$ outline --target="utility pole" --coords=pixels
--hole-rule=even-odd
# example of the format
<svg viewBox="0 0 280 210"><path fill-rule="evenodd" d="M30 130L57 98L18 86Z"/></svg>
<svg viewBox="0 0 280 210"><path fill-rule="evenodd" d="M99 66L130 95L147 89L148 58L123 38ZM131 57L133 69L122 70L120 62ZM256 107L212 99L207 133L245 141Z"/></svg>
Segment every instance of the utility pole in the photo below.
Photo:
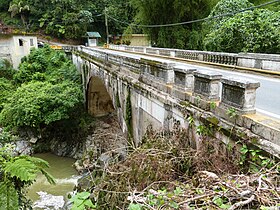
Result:
<svg viewBox="0 0 280 210"><path fill-rule="evenodd" d="M106 6L104 12L105 17L105 21L106 33L107 37L106 42L108 48L109 42L109 38L108 23L107 10Z"/></svg>

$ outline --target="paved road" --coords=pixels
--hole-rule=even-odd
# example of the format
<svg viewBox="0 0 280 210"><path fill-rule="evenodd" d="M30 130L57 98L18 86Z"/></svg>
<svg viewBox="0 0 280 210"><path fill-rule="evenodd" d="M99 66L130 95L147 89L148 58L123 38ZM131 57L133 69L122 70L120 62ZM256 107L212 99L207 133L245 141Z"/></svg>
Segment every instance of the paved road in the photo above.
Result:
<svg viewBox="0 0 280 210"><path fill-rule="evenodd" d="M219 69L214 67L208 67L196 65L188 64L181 62L172 60L167 60L162 58L154 57L146 55L133 54L129 53L116 51L105 49L97 49L103 51L114 54L122 55L127 57L138 58L143 58L156 60L162 62L171 63L175 63L176 67L188 67L192 66L200 71L213 71L218 72L225 76L232 76L236 77L236 76L260 82L260 86L257 90L256 106L257 112L270 116L274 118L280 119L280 79L276 78L271 78L263 76L255 75L251 73L246 73L234 72L226 70Z"/></svg>

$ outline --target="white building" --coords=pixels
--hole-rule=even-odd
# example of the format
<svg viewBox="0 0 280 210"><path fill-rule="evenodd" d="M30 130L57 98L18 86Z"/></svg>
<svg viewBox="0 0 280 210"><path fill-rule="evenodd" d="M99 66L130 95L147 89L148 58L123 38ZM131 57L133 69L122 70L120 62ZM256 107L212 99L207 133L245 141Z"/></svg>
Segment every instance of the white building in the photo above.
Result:
<svg viewBox="0 0 280 210"><path fill-rule="evenodd" d="M17 69L21 61L21 58L29 54L32 47L33 48L37 48L37 37L32 35L16 35L4 34L0 34L0 58L4 58L9 60L13 65L14 68Z"/></svg>
<svg viewBox="0 0 280 210"><path fill-rule="evenodd" d="M94 47L98 45L98 39L101 38L100 34L97 32L86 32L86 35L84 37L88 38L87 39L86 45L90 47Z"/></svg>

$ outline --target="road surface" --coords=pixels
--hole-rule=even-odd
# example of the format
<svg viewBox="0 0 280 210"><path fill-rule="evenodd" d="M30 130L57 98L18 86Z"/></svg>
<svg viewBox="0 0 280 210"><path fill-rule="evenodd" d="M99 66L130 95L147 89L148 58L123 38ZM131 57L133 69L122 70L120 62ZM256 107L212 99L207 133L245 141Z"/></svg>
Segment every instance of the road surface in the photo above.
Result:
<svg viewBox="0 0 280 210"><path fill-rule="evenodd" d="M175 67L179 68L190 67L195 68L200 71L210 71L217 72L225 76L234 77L238 77L252 80L260 82L260 86L257 90L256 99L256 108L257 112L264 114L277 119L280 119L280 79L257 75L250 73L246 73L236 72L225 70L215 67L207 67L199 65L187 64L183 60L182 62L175 60L169 60L162 58L146 55L135 54L127 52L116 51L107 49L96 49L94 50L99 50L105 52L117 55L121 55L126 57L137 58L152 59L161 62L170 63L174 63Z"/></svg>

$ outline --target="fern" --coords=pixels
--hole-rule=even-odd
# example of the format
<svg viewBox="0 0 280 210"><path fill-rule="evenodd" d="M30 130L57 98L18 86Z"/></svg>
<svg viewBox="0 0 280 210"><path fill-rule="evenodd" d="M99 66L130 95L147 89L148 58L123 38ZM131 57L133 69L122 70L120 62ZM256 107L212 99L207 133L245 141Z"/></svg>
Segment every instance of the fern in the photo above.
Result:
<svg viewBox="0 0 280 210"><path fill-rule="evenodd" d="M45 169L49 167L48 162L38 158L27 156L23 156L13 157L8 151L9 148L0 148L0 210L5 209L11 210L15 210L22 209L23 206L25 210L28 205L28 199L26 199L25 194L23 189L29 185L35 180L38 173L42 173L51 184L55 184L54 178L48 173Z"/></svg>
<svg viewBox="0 0 280 210"><path fill-rule="evenodd" d="M1 209L14 210L18 210L19 208L18 202L19 200L18 194L16 190L15 189L14 183L13 183L10 181L6 181L4 182L0 182L0 207Z"/></svg>
<svg viewBox="0 0 280 210"><path fill-rule="evenodd" d="M54 183L54 180L51 175L47 173L44 169L48 167L48 163L45 161L41 159L33 157L27 156L20 156L19 157L15 157L12 161L6 162L4 167L4 171L8 172L11 177L16 177L22 181L30 182L34 181L38 173L40 172L44 174L50 183Z"/></svg>

